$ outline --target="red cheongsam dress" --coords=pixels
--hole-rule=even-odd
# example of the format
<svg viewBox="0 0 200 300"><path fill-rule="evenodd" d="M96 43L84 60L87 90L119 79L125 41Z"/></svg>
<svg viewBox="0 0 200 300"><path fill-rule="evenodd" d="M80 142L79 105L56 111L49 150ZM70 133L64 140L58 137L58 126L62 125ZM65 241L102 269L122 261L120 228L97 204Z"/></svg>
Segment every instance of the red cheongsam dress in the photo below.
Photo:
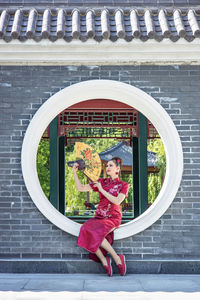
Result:
<svg viewBox="0 0 200 300"><path fill-rule="evenodd" d="M94 187L94 185L91 181L90 185L95 192L99 192L99 199L99 204L95 213L94 217L86 221L81 227L77 242L77 245L89 251L89 258L97 262L100 262L99 258L97 257L95 253L99 247L105 256L108 252L100 246L105 237L112 246L114 239L114 234L113 230L119 227L121 223L122 213L122 209L121 205L117 205L111 202L101 193L99 191L97 187ZM120 180L118 177L113 180L109 177L110 178L99 178L98 180L101 184L103 189L112 195L117 197L119 193L123 193L127 197L128 194L129 184L125 182Z"/></svg>

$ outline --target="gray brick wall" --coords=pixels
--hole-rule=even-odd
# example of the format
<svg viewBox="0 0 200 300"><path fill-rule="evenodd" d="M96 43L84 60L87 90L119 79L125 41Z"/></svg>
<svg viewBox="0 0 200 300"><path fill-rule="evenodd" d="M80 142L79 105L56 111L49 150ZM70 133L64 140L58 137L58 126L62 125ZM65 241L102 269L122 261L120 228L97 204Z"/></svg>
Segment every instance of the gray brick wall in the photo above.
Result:
<svg viewBox="0 0 200 300"><path fill-rule="evenodd" d="M52 95L65 87L77 82L94 79L112 79L133 85L141 89L156 99L170 115L181 137L184 155L184 171L182 181L176 197L168 210L157 222L143 232L128 238L113 242L116 250L127 254L127 257L140 259L151 258L199 258L200 236L200 124L199 118L200 108L200 66L188 65L176 66L155 66L142 66L0 66L0 75L0 177L1 181L0 192L0 258L55 258L84 257L88 255L87 251L76 246L76 237L64 232L48 221L38 210L30 198L23 181L20 157L23 138L27 127L31 119L39 107Z"/></svg>

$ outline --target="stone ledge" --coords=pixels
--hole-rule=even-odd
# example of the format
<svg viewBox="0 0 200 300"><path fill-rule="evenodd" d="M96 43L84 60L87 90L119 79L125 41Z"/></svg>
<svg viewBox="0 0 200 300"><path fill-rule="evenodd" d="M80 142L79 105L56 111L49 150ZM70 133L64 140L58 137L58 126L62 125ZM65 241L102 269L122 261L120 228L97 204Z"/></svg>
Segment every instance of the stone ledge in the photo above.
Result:
<svg viewBox="0 0 200 300"><path fill-rule="evenodd" d="M86 273L84 274L93 273L104 273L105 271L101 264L88 259L0 259L0 273L70 273ZM127 274L200 274L200 260L131 260L127 259ZM113 273L119 273L114 262L113 261Z"/></svg>

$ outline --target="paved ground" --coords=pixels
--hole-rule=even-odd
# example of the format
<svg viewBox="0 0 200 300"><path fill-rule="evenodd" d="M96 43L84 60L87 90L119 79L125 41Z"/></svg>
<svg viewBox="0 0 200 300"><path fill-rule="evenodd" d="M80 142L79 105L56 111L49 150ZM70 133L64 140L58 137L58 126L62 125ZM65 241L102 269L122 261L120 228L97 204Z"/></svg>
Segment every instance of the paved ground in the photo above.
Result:
<svg viewBox="0 0 200 300"><path fill-rule="evenodd" d="M103 274L98 275L96 274L9 274L0 274L0 300L51 300L55 299L64 300L105 300L109 299L122 300L132 299L137 300L167 300L165 299L174 300L200 300L200 275L183 275L165 274L161 275L147 274L128 274L123 277L114 274L111 278Z"/></svg>

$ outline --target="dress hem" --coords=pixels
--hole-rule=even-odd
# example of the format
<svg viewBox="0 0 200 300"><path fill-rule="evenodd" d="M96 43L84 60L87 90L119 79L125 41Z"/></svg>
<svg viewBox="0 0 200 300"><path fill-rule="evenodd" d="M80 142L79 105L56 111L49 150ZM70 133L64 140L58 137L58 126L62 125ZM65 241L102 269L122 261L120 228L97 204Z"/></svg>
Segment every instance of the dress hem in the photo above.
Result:
<svg viewBox="0 0 200 300"><path fill-rule="evenodd" d="M95 255L96 251L102 246L100 246L104 239L105 237L106 239L106 237L109 233L114 232L114 231L117 227L114 227L114 230L112 230L107 233L103 238L95 252L92 251L87 249L87 248L84 247L77 244L78 246L90 252L90 253L94 253Z"/></svg>

